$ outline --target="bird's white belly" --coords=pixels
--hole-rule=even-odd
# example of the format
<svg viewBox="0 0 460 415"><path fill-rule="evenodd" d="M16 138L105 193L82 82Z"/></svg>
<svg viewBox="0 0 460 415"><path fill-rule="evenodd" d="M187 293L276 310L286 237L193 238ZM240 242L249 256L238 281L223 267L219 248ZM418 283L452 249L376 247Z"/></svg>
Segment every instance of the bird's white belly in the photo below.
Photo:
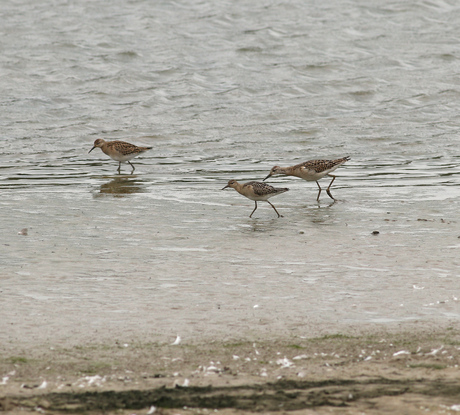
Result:
<svg viewBox="0 0 460 415"><path fill-rule="evenodd" d="M299 177L307 181L316 181L322 178L336 169L339 166L334 166L333 168L326 170L322 172L316 172L315 170L309 169L302 169L300 172Z"/></svg>
<svg viewBox="0 0 460 415"><path fill-rule="evenodd" d="M273 194L259 195L244 195L251 200L256 201L265 201L269 199L270 197L275 195L275 193L271 193Z"/></svg>
<svg viewBox="0 0 460 415"><path fill-rule="evenodd" d="M113 160L121 162L125 162L130 160L137 156L138 154L139 153L134 153L125 155L117 153L110 153L112 154L108 154Z"/></svg>

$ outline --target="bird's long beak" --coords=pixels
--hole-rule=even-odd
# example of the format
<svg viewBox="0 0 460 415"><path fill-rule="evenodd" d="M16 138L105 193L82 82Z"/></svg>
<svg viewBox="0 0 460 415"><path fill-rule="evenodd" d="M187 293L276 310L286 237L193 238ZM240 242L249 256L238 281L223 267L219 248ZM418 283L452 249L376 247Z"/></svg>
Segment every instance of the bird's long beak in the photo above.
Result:
<svg viewBox="0 0 460 415"><path fill-rule="evenodd" d="M272 174L271 172L262 180L264 181L269 178Z"/></svg>
<svg viewBox="0 0 460 415"><path fill-rule="evenodd" d="M220 190L223 190L229 187L229 185L227 185Z"/></svg>
<svg viewBox="0 0 460 415"><path fill-rule="evenodd" d="M97 147L95 146L87 153L90 153L93 149L94 151L94 147L95 148Z"/></svg>

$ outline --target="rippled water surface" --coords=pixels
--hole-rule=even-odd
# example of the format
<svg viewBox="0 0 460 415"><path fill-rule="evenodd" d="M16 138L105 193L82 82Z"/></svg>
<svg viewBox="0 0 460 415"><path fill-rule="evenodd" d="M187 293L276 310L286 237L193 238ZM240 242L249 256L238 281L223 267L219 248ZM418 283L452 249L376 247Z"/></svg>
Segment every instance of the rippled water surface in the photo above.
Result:
<svg viewBox="0 0 460 415"><path fill-rule="evenodd" d="M78 342L142 336L154 340L188 338L294 334L306 336L326 330L339 332L350 326L412 322L444 324L459 319L459 253L460 141L458 137L460 88L460 5L455 1L260 1L246 2L113 0L109 8L96 1L15 1L3 3L0 13L0 68L2 147L0 154L0 218L2 222L0 260L0 341L8 343ZM313 158L337 158L350 155L351 160L338 170L332 190L336 204L323 192L317 204L317 184L290 177L274 177L268 181L291 190L271 200L284 218L280 219L264 201L249 219L254 204L231 189L220 191L230 178L244 181L264 179L273 165L290 166ZM126 163L117 175L117 164L98 149L88 154L96 138L123 140L154 148L134 160L134 175ZM17 235L25 227L29 235ZM329 179L319 182L327 188Z"/></svg>

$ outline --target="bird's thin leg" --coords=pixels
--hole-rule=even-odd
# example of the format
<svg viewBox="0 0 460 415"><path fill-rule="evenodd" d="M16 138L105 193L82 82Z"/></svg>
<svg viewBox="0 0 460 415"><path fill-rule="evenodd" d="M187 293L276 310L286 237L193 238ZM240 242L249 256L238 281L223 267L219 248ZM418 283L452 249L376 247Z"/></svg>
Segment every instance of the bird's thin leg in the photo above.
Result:
<svg viewBox="0 0 460 415"><path fill-rule="evenodd" d="M336 200L332 195L330 192L330 188L336 177L335 175L328 174L328 176L333 177L333 178L329 185L327 189L327 193L331 199Z"/></svg>
<svg viewBox="0 0 460 415"><path fill-rule="evenodd" d="M252 212L249 217L251 218L253 213L254 213L257 208L257 201L255 201L255 207L253 211Z"/></svg>
<svg viewBox="0 0 460 415"><path fill-rule="evenodd" d="M280 215L273 204L267 200L267 201L272 207L274 209L278 216L279 217L277 218L282 217L284 216Z"/></svg>
<svg viewBox="0 0 460 415"><path fill-rule="evenodd" d="M129 161L127 162L131 165L132 169L131 174L134 172L135 168L133 164Z"/></svg>
<svg viewBox="0 0 460 415"><path fill-rule="evenodd" d="M319 190L317 198L317 201L319 201L320 195L322 190L317 180L316 182L318 186Z"/></svg>
<svg viewBox="0 0 460 415"><path fill-rule="evenodd" d="M121 173L121 162L119 162L119 166L117 170L120 175Z"/></svg>

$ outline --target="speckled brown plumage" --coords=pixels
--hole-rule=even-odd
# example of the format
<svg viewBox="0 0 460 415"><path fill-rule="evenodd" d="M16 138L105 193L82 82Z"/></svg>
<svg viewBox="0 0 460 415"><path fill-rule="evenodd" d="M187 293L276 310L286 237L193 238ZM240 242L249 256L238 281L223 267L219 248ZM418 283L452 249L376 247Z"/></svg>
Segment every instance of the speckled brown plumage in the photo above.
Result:
<svg viewBox="0 0 460 415"><path fill-rule="evenodd" d="M251 186L253 191L255 195L259 196L264 197L268 195L274 195L279 194L285 192L289 190L288 188L276 188L272 186L265 183L253 181L246 183L243 185L244 187L249 186Z"/></svg>
<svg viewBox="0 0 460 415"><path fill-rule="evenodd" d="M269 202L268 199L273 196L283 193L289 190L288 188L276 188L272 186L265 183L253 181L242 184L239 183L235 180L230 180L226 186L222 190L229 187L234 188L237 192L250 199L255 201L255 207L250 216L250 218L257 208L257 201L267 201L277 213L278 217L283 217L278 212L272 203Z"/></svg>
<svg viewBox="0 0 460 415"><path fill-rule="evenodd" d="M316 181L319 189L317 200L318 202L322 190L318 182L318 180L327 175L333 178L326 191L329 196L334 200L335 199L330 192L330 188L336 177L335 175L329 174L350 159L349 156L334 160L312 160L289 167L284 167L274 166L264 180L268 179L271 175L280 174L299 177L307 181Z"/></svg>
<svg viewBox="0 0 460 415"><path fill-rule="evenodd" d="M334 160L312 160L301 163L292 167L295 169L305 168L306 169L313 170L317 173L322 173L326 171L333 171L333 169L339 166L344 163L350 159L348 156L343 158Z"/></svg>
<svg viewBox="0 0 460 415"><path fill-rule="evenodd" d="M117 171L120 172L121 166L121 162L127 162L131 165L132 169L132 173L135 169L134 165L129 161L138 155L152 148L153 147L139 147L133 144L122 141L114 140L116 141L106 141L102 139L95 140L93 148L89 152L89 153L95 148L100 148L103 152L114 160L119 162L119 167Z"/></svg>

